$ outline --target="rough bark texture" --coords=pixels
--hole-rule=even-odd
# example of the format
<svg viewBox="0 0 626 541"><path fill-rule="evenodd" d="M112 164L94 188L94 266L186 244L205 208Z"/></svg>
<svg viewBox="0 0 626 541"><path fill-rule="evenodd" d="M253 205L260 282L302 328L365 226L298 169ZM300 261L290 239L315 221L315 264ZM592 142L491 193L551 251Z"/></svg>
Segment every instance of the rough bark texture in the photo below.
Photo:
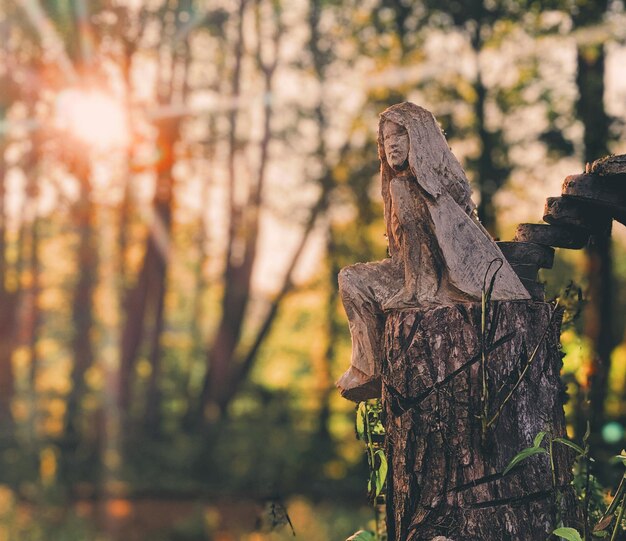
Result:
<svg viewBox="0 0 626 541"><path fill-rule="evenodd" d="M390 470L388 482L388 528L390 541L429 540L441 535L453 540L545 540L556 526L558 514L566 525L575 527L574 497L570 486L572 455L568 448L555 444L553 450L556 486L554 491L550 462L546 454L533 456L503 477L502 473L516 453L532 445L537 432L546 431L553 437L565 437L565 425L562 407L564 392L559 376L561 357L559 342L560 315L547 302L492 302L487 319L485 342L488 397L485 401L482 386L481 335L481 305L476 303L397 311L387 315L385 334L386 359L383 369L383 398ZM481 417L486 402L488 419L502 411L483 437ZM517 385L525 366L527 370Z"/></svg>

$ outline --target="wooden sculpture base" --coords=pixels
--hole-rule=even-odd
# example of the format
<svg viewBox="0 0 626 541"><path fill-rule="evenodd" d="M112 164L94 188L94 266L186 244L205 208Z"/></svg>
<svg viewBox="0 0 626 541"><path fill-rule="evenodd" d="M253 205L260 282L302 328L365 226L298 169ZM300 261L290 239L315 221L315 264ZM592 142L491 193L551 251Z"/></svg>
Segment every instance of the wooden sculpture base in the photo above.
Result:
<svg viewBox="0 0 626 541"><path fill-rule="evenodd" d="M534 455L504 476L503 472L517 452L532 445L534 437L542 430L555 437L565 437L565 425L562 405L565 395L559 376L562 360L559 342L561 313L555 313L552 305L541 302L492 302L488 314L485 337L487 356L485 366L487 394L483 390L483 365L481 351L481 305L477 303L398 311L387 315L385 334L386 360L383 367L383 394L389 466L388 487L388 528L390 541L431 540L439 535L454 541L544 540L557 526L557 516L568 526L577 527L574 497L570 483L573 452L562 445L553 445L554 481L548 454ZM490 420L496 418L485 432L483 419Z"/></svg>

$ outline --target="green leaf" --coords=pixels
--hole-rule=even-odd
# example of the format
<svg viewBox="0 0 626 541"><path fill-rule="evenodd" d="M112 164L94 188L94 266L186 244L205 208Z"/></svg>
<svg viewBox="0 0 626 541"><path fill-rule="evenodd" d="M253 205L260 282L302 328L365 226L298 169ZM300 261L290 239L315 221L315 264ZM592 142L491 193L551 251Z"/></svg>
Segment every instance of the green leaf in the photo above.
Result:
<svg viewBox="0 0 626 541"><path fill-rule="evenodd" d="M376 541L376 535L370 531L360 530L353 535L346 539L346 541Z"/></svg>
<svg viewBox="0 0 626 541"><path fill-rule="evenodd" d="M533 447L538 448L541 444L547 432L543 431L540 431L535 437L533 443Z"/></svg>
<svg viewBox="0 0 626 541"><path fill-rule="evenodd" d="M604 530L602 531L592 532L592 536L598 538L603 538L608 536L609 532Z"/></svg>
<svg viewBox="0 0 626 541"><path fill-rule="evenodd" d="M375 497L377 497L381 492L384 486L385 481L387 476L388 469L388 465L386 457L382 450L378 450L375 454L375 458L378 457L378 466L375 472Z"/></svg>
<svg viewBox="0 0 626 541"><path fill-rule="evenodd" d="M554 437L553 442L557 442L562 444L572 449L578 453L579 455L583 456L586 454L585 450L573 442L564 438L555 438Z"/></svg>
<svg viewBox="0 0 626 541"><path fill-rule="evenodd" d="M367 409L366 402L360 402L357 409L356 422L356 430L358 439L362 441L366 441L365 426L366 419L367 413Z"/></svg>
<svg viewBox="0 0 626 541"><path fill-rule="evenodd" d="M582 541L580 534L576 529L568 527L561 527L553 531L553 534L558 536L569 541Z"/></svg>
<svg viewBox="0 0 626 541"><path fill-rule="evenodd" d="M514 457L504 471L502 475L506 475L507 473L521 462L531 456L538 454L547 454L546 450L540 447L530 447L523 450Z"/></svg>

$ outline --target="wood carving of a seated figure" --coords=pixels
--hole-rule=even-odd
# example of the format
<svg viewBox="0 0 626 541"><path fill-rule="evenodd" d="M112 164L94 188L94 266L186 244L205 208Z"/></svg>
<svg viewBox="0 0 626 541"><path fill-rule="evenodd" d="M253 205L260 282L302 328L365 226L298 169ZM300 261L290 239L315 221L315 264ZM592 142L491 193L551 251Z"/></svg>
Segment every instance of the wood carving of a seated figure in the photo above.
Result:
<svg viewBox="0 0 626 541"><path fill-rule="evenodd" d="M337 383L343 397L356 401L380 396L380 375L383 356L383 334L386 311L480 301L484 280L492 262L500 260L502 265L495 277L492 300L528 300L529 295L491 237L478 220L466 175L450 149L438 123L430 112L414 104L406 102L390 107L381 114L378 135L378 146L381 169L382 193L390 257L380 262L358 263L342 269L339 275L339 291L348 318L352 341L351 365Z"/></svg>

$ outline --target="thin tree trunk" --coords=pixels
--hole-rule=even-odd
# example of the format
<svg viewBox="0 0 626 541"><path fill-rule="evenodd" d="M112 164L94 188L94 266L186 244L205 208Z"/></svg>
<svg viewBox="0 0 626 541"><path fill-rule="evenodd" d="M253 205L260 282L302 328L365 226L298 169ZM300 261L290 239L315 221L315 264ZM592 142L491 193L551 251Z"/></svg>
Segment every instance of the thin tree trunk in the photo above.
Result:
<svg viewBox="0 0 626 541"><path fill-rule="evenodd" d="M294 289L293 276L298 263L319 216L327 209L329 192L324 190L311 211L297 247L292 256L283 280L282 286L272 301L260 326L250 346L237 365L234 380L240 382L245 380L252 368L262 345L272 329L279 309L284 299ZM231 394L225 397L227 403L232 399L236 388L234 384L231 388Z"/></svg>
<svg viewBox="0 0 626 541"><path fill-rule="evenodd" d="M316 369L318 385L320 396L320 408L318 416L318 430L314 441L316 448L330 455L333 442L329 429L329 425L331 413L331 400L335 392L332 376L332 366L335 355L335 351L340 330L337 319L337 306L338 302L337 283L340 266L337 260L337 248L332 223L330 223L327 238L326 252L328 264L327 277L328 298L325 303L326 309L325 317L326 341L326 346L323 354Z"/></svg>
<svg viewBox="0 0 626 541"><path fill-rule="evenodd" d="M192 319L191 323L192 351L192 360L188 370L187 387L186 391L192 391L192 381L196 366L205 365L204 359L205 345L202 329L203 319L203 300L207 288L206 267L209 260L206 244L209 238L208 230L209 224L207 219L206 212L210 205L210 192L213 180L210 173L203 179L200 197L200 215L198 221L198 233L196 239L196 245L197 259L195 271L195 293L193 297ZM216 126L215 117L211 116L209 123L209 134L206 172L212 171L215 164ZM184 422L187 427L192 427L194 423L194 417L197 412L194 408L194 402L190 399L188 403ZM190 397L193 392L189 392Z"/></svg>
<svg viewBox="0 0 626 541"><path fill-rule="evenodd" d="M224 279L225 287L222 302L222 315L213 344L208 354L208 368L203 384L199 404L199 419L211 404L216 406L218 412L222 414L238 383L236 376L237 368L234 362L234 355L240 339L244 321L245 312L249 301L253 266L256 259L260 215L271 137L272 104L268 98L264 108L264 131L260 147L260 158L256 181L250 187L248 202L244 216L241 209L234 200L234 191L236 182L235 159L237 152L237 112L233 110L229 118L230 127L229 140L229 157L228 161L230 224ZM239 98L241 71L244 49L244 28L243 23L246 0L240 0L238 18L238 38L235 47L235 67L233 73L232 93L235 104ZM266 95L270 95L276 64L269 66L260 66L264 73ZM240 261L234 261L233 251L237 243L243 243L243 254Z"/></svg>
<svg viewBox="0 0 626 541"><path fill-rule="evenodd" d="M149 383L148 392L151 414L155 414L154 408L158 408L158 374L160 370L160 348L159 343L163 326L163 306L166 287L167 266L172 222L173 203L173 187L172 168L175 160L172 155L174 144L178 137L179 125L178 119L165 119L159 122L159 134L156 142L162 154L158 169L157 183L153 203L154 217L150 232L146 240L146 248L141 268L135 286L130 290L125 303L126 317L121 342L119 385L120 385L119 404L124 414L128 414L131 400L135 366L146 331L146 326L150 320L153 332L150 350L150 360L153 374Z"/></svg>
<svg viewBox="0 0 626 541"><path fill-rule="evenodd" d="M152 330L151 340L149 346L149 359L152 370L147 391L148 424L153 426L159 416L160 404L159 381L161 354L160 340L163 327L166 282L172 222L174 188L173 183L174 147L180 136L180 117L166 117L154 122L157 129L156 149L159 158L155 168L157 176L153 205L154 214L147 239L142 263L135 285L125 292L123 307L126 315L120 345L120 367L118 377L119 385L118 404L124 416L128 416L131 403L135 367L148 327ZM178 71L181 65L177 58L177 49L164 47L159 57L159 74L156 86L159 105L169 105L180 98L184 104L186 81L186 72L180 78ZM138 37L126 41L126 64L124 68L126 84L130 89L131 62L133 54L147 25L142 25ZM161 6L161 21L169 16L178 17L179 13L187 9L178 2L170 2ZM127 232L123 227L128 225L128 214L131 208L126 208L126 213L122 210L121 220L120 243L123 251L128 241ZM165 43L173 45L175 25L163 24L161 28ZM124 204L130 205L130 193L127 188ZM127 108L131 106L131 98L127 96ZM184 71L188 66L188 58L183 64ZM182 86L181 96L174 94ZM123 266L125 258L122 251L121 260Z"/></svg>
<svg viewBox="0 0 626 541"><path fill-rule="evenodd" d="M126 268L127 262L126 256L129 244L131 219L132 208L131 201L131 185L130 171L128 170L124 180L124 189L119 211L119 220L118 243L119 250L118 261L118 277L120 300L122 302L126 299L128 294L127 287L128 287L127 280L128 273ZM127 159L130 161L130 152Z"/></svg>
<svg viewBox="0 0 626 541"><path fill-rule="evenodd" d="M332 220L329 219L326 242L326 248L328 264L328 284L329 298L327 299L325 320L326 328L326 348L318 370L320 398L319 424L317 438L323 447L331 445L331 440L328 423L330 418L330 400L334 389L331 373L332 360L334 356L336 341L339 332L336 319L337 295L337 277L340 269L336 257L336 248ZM321 35L320 27L322 3L316 0L310 3L308 23L310 32L309 47L311 51L314 71L322 90L318 103L315 109L315 117L317 121L318 143L316 154L320 160L326 167L326 174L322 176L323 193L329 191L333 181L332 173L328 164L326 141L326 133L328 125L323 106L325 77L327 64L326 59L320 48ZM402 25L399 21L398 31L402 31ZM400 43L404 45L402 38Z"/></svg>
<svg viewBox="0 0 626 541"><path fill-rule="evenodd" d="M0 142L0 303L2 307L0 311L0 426L6 427L6 432L10 432L12 425L11 403L14 391L14 376L12 366L13 339L17 300L17 293L7 289L7 239L6 216L6 187L4 153L5 145Z"/></svg>
<svg viewBox="0 0 626 541"><path fill-rule="evenodd" d="M126 149L125 172L123 179L123 193L119 211L119 223L118 236L119 256L118 271L119 277L120 305L126 300L128 293L126 258L127 250L129 245L132 207L132 193L131 189L132 175L132 166L134 147L131 142ZM136 43L125 42L122 72L125 92L123 104L126 116L126 130L132 142L135 133L131 122L132 114L132 76L131 71L132 57L136 47Z"/></svg>
<svg viewBox="0 0 626 541"><path fill-rule="evenodd" d="M231 385L231 368L233 357L240 335L249 291L246 285L245 268L233 261L233 252L237 243L242 211L235 199L236 176L235 165L237 153L238 102L240 97L241 71L244 51L244 16L246 0L239 0L237 38L234 51L235 59L231 89L233 107L229 115L228 195L229 223L224 280L225 287L222 302L222 315L215 338L208 354L207 363L208 367L203 383L199 401L198 418L202 418L209 404L215 404L221 412L225 407L224 393Z"/></svg>
<svg viewBox="0 0 626 541"><path fill-rule="evenodd" d="M608 388L608 376L610 369L610 355L616 343L612 327L613 297L612 256L610 230L603 235L593 235L586 250L586 269L589 282L585 318L585 333L592 343L591 372L589 393L590 403L589 416L594 434L598 434L601 429L604 418L604 402ZM594 160L608 154L609 120L604 107L604 91L605 55L602 43L579 47L577 54L577 84L579 91L577 110L584 127L585 161L590 163Z"/></svg>
<svg viewBox="0 0 626 541"><path fill-rule="evenodd" d="M33 398L35 394L38 365L37 341L40 322L40 316L38 300L40 291L40 260L39 256L40 222L38 215L38 178L33 174L28 183L27 190L27 200L29 221L31 222L31 231L29 248L28 263L30 278L30 285L26 299L23 322L23 341L27 346L30 352L29 384Z"/></svg>
<svg viewBox="0 0 626 541"><path fill-rule="evenodd" d="M164 311L167 286L168 254L169 237L171 236L174 200L172 171L173 159L158 180L155 198L155 205L156 215L162 231L167 238L162 244L164 248L159 251L153 250L154 259L151 263L153 274L151 282L150 302L153 303L153 318L150 352L151 375L148 383L146 409L146 420L148 428L153 434L157 434L160 421L161 395L160 388L161 366L161 339L164 326ZM164 143L172 149L178 134L178 123L168 126L175 131L164 130Z"/></svg>
<svg viewBox="0 0 626 541"><path fill-rule="evenodd" d="M85 374L93 363L94 353L91 338L94 323L93 310L93 296L96 285L98 259L93 220L94 220L95 207L91 199L92 195L89 164L86 159L80 159L77 168L76 175L80 184L80 198L76 207L76 225L79 238L77 257L78 280L75 287L72 308L73 333L72 346L74 361L71 375L72 387L67 403L66 424L66 435L72 438L77 434L78 430L79 405L85 391Z"/></svg>
<svg viewBox="0 0 626 541"><path fill-rule="evenodd" d="M486 125L486 114L485 109L487 94L487 89L483 83L480 61L480 56L483 44L480 34L481 28L478 22L477 27L472 38L472 45L476 61L476 77L474 83L474 88L476 95L476 100L474 104L474 115L481 148L476 164L476 174L480 197L478 208L478 215L483 225L493 237L497 237L497 216L494 201L495 194L502 184L504 179L499 178L499 174L494 164L493 157L494 148L493 139L493 134L488 131Z"/></svg>
<svg viewBox="0 0 626 541"><path fill-rule="evenodd" d="M160 429L161 413L161 400L162 396L160 386L160 382L162 373L161 360L161 346L160 342L164 326L165 283L166 275L166 270L164 267L159 274L155 301L156 303L154 316L155 320L151 338L150 357L151 371L148 384L145 419L148 430L152 435L157 435Z"/></svg>
<svg viewBox="0 0 626 541"><path fill-rule="evenodd" d="M135 285L129 292L123 304L126 314L120 345L119 392L118 396L119 406L124 416L128 414L131 398L134 368L143 336L145 315L149 289L150 263L155 257L151 253L155 250L152 239L148 238L143 262Z"/></svg>

